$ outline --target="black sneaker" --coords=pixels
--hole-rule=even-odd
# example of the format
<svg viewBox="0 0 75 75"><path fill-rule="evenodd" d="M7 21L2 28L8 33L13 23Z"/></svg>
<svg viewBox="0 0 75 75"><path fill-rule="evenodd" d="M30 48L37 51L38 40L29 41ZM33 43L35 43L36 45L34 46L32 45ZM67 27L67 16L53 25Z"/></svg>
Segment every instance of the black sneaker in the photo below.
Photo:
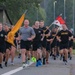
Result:
<svg viewBox="0 0 75 75"><path fill-rule="evenodd" d="M70 58L70 53L68 53L68 58Z"/></svg>
<svg viewBox="0 0 75 75"><path fill-rule="evenodd" d="M67 60L63 61L65 62L65 65L67 65Z"/></svg>
<svg viewBox="0 0 75 75"><path fill-rule="evenodd" d="M56 60L56 56L54 54L54 60Z"/></svg>
<svg viewBox="0 0 75 75"><path fill-rule="evenodd" d="M50 56L52 56L52 53L50 53Z"/></svg>
<svg viewBox="0 0 75 75"><path fill-rule="evenodd" d="M21 54L19 54L18 58L21 58Z"/></svg>
<svg viewBox="0 0 75 75"><path fill-rule="evenodd" d="M3 68L2 65L3 64L0 64L0 68Z"/></svg>
<svg viewBox="0 0 75 75"><path fill-rule="evenodd" d="M47 64L46 63L46 59L44 57L43 59L43 65Z"/></svg>
<svg viewBox="0 0 75 75"><path fill-rule="evenodd" d="M72 59L71 55L69 59L72 60Z"/></svg>
<svg viewBox="0 0 75 75"><path fill-rule="evenodd" d="M65 57L63 55L63 62L65 62Z"/></svg>
<svg viewBox="0 0 75 75"><path fill-rule="evenodd" d="M5 62L5 67L7 67L7 62Z"/></svg>

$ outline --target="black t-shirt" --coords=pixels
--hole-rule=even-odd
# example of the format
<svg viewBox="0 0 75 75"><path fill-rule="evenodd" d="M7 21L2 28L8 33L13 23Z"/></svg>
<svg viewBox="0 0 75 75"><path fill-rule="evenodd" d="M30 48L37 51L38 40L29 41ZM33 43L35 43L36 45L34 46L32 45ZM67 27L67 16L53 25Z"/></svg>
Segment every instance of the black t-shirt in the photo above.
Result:
<svg viewBox="0 0 75 75"><path fill-rule="evenodd" d="M6 35L9 35L7 34L11 31L6 31Z"/></svg>
<svg viewBox="0 0 75 75"><path fill-rule="evenodd" d="M9 31L5 31L6 33L7 36L10 31L9 29ZM9 43L7 41L4 42Z"/></svg>
<svg viewBox="0 0 75 75"><path fill-rule="evenodd" d="M52 36L51 35L47 37L48 40L52 39ZM50 42L48 41L46 42L50 44Z"/></svg>
<svg viewBox="0 0 75 75"><path fill-rule="evenodd" d="M32 40L35 41L41 41L41 37L42 31L39 27L39 29L35 29L34 27L34 30L36 35L34 39Z"/></svg>
<svg viewBox="0 0 75 75"><path fill-rule="evenodd" d="M72 42L73 42L73 39L69 40ZM72 33L72 35L74 39L74 35Z"/></svg>
<svg viewBox="0 0 75 75"><path fill-rule="evenodd" d="M58 33L54 32L51 32L51 36L53 40L52 44L53 43L56 43L57 39L56 41L56 34Z"/></svg>
<svg viewBox="0 0 75 75"><path fill-rule="evenodd" d="M3 29L1 32L0 30L0 45L6 44L5 43L5 37L6 33Z"/></svg>
<svg viewBox="0 0 75 75"><path fill-rule="evenodd" d="M16 32L15 35L15 37L18 37L18 32Z"/></svg>
<svg viewBox="0 0 75 75"><path fill-rule="evenodd" d="M41 30L42 30L42 34L48 34L49 32L49 31L46 27L42 27ZM45 41L47 37L45 35L44 39Z"/></svg>
<svg viewBox="0 0 75 75"><path fill-rule="evenodd" d="M61 40L61 44L62 42L64 44L69 42L69 37L73 36L72 35L72 33L68 30L62 30L58 32L57 36L59 36Z"/></svg>

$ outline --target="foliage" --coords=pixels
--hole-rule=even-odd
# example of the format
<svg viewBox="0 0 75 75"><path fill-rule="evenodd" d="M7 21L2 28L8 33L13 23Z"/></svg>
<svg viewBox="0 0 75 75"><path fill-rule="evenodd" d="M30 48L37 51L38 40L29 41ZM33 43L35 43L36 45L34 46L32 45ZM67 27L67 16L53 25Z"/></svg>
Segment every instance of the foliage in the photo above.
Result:
<svg viewBox="0 0 75 75"><path fill-rule="evenodd" d="M39 10L39 11L41 15L45 22L46 18L46 13L44 9L40 7Z"/></svg>
<svg viewBox="0 0 75 75"><path fill-rule="evenodd" d="M26 15L26 18L30 20L30 25L34 24L34 20L35 22L37 19L37 15L38 13L38 21L39 19L43 19L46 18L42 16L45 16L40 13L43 11L45 13L44 9L39 6L39 5L42 0L1 0L0 3L4 3L3 4L6 8L10 18L14 25L17 21L25 11L25 10L29 10L28 11ZM40 7L41 10L39 10ZM39 11L40 11L41 12L39 12ZM37 12L37 11L38 11L38 12Z"/></svg>
<svg viewBox="0 0 75 75"><path fill-rule="evenodd" d="M46 10L47 15L46 22L47 25L51 24L54 20L54 3L53 5L54 1L58 1L57 2L55 5L55 17L56 17L62 13L62 17L64 18L64 0L49 0L47 7L47 12ZM65 0L65 13L66 19L66 23L68 27L68 28L72 28L73 26L73 0Z"/></svg>
<svg viewBox="0 0 75 75"><path fill-rule="evenodd" d="M58 1L57 2L55 5L55 17L56 17L62 13L62 17L64 18L64 0L0 0L0 3L4 3L3 4L6 8L11 19L14 25L20 17L24 12L27 8L28 11L26 15L26 18L30 20L30 24L33 25L36 20L40 20L43 19L45 21L46 25L50 25L54 20L54 3L53 5L54 1ZM73 0L65 0L65 9L66 13L65 11L66 17L66 23L68 27L68 28L72 28L73 26ZM42 6L41 2L42 3L43 2L45 6Z"/></svg>

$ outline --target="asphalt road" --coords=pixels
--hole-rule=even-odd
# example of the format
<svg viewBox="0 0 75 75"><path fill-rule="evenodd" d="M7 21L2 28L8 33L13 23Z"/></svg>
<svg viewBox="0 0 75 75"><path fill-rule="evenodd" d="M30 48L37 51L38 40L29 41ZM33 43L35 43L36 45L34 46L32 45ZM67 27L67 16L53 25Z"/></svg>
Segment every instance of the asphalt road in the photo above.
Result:
<svg viewBox="0 0 75 75"><path fill-rule="evenodd" d="M68 60L68 64L66 65L61 61L60 61L58 57L57 60L53 60L50 56L49 61L50 63L45 65L39 66L41 67L36 67L34 62L33 65L31 62L30 66L26 67L28 68L23 69L22 67L21 58L20 59L17 57L15 57L14 64L15 65L11 65L10 63L10 59L9 58L8 67L5 67L3 62L3 69L0 69L0 75L75 75L75 57L74 55L72 60Z"/></svg>

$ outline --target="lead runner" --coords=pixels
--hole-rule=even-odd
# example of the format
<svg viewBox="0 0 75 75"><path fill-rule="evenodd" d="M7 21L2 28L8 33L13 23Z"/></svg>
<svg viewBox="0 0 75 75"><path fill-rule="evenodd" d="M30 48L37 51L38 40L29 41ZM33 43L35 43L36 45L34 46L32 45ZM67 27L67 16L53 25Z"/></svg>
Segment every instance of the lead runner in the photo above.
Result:
<svg viewBox="0 0 75 75"><path fill-rule="evenodd" d="M31 47L29 46L31 46L31 42L35 37L35 33L32 27L29 26L29 20L25 19L27 20L24 20L24 26L20 28L22 29L19 30L20 36L17 38L21 40L21 44L20 45L21 49L21 53L22 57L23 68L27 67L26 59L26 55L27 51L29 51Z"/></svg>

